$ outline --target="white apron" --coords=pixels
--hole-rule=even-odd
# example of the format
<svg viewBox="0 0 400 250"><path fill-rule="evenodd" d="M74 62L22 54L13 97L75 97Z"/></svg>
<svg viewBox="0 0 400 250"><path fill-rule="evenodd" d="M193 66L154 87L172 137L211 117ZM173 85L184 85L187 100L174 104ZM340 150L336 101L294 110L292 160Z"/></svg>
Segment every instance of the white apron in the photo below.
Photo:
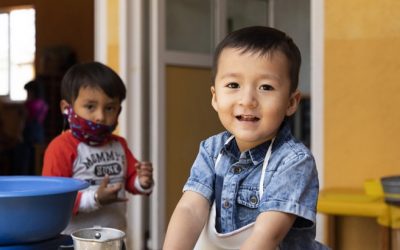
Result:
<svg viewBox="0 0 400 250"><path fill-rule="evenodd" d="M240 247L251 234L253 230L253 226L255 222L249 224L234 231L227 233L218 233L215 228L216 210L214 201L210 211L208 221L204 227L194 248L194 250L212 250L239 249ZM269 159L271 155L272 149L273 139L268 148L263 164L262 171L259 183L259 197L260 201L264 191L264 186L263 186L265 174ZM217 168L219 161L221 157L221 152L216 159L215 168ZM232 136L226 141L225 145L234 138Z"/></svg>

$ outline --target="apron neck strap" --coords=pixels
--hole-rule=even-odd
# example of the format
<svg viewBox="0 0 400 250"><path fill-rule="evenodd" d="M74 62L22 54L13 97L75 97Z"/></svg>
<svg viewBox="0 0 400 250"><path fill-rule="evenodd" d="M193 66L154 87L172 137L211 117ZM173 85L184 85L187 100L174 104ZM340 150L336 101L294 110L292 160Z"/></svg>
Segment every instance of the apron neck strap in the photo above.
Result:
<svg viewBox="0 0 400 250"><path fill-rule="evenodd" d="M274 142L275 138L276 137L274 137L269 145L263 164L262 169L259 185L259 188L260 200L263 195L264 191L264 185L265 174L268 164L270 157L272 153L272 146ZM215 167L217 166L219 162L222 155L222 153L219 153L215 163ZM234 137L232 134L227 140L224 145L227 145Z"/></svg>
<svg viewBox="0 0 400 250"><path fill-rule="evenodd" d="M264 192L264 183L265 175L269 160L272 153L272 146L274 142L275 138L275 136L271 141L271 142L268 148L266 155L264 159L261 175L259 185L259 192L260 196L259 199L261 200L262 197Z"/></svg>

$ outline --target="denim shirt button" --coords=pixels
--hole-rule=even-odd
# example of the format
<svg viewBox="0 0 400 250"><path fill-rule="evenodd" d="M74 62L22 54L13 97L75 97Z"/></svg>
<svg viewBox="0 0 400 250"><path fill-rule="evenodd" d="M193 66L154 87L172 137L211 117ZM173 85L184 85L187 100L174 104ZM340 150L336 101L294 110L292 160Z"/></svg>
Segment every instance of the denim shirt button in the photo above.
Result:
<svg viewBox="0 0 400 250"><path fill-rule="evenodd" d="M230 204L228 200L225 200L223 204L224 209L225 208L229 208L230 206Z"/></svg>
<svg viewBox="0 0 400 250"><path fill-rule="evenodd" d="M257 204L258 202L258 198L255 196L251 196L250 198L250 202L253 204Z"/></svg>
<svg viewBox="0 0 400 250"><path fill-rule="evenodd" d="M241 167L235 166L237 167L234 167L233 171L236 175L237 174L241 173L242 169Z"/></svg>

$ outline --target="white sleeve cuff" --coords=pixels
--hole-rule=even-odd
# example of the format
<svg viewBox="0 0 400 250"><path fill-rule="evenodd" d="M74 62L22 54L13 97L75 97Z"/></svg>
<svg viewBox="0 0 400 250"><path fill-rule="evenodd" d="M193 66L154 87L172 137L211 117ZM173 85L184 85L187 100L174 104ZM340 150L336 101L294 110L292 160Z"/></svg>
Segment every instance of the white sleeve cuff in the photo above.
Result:
<svg viewBox="0 0 400 250"><path fill-rule="evenodd" d="M138 175L135 179L134 186L136 189L137 190L142 193L146 194L150 194L151 193L153 189L153 184L150 188L144 189L140 184L139 178Z"/></svg>
<svg viewBox="0 0 400 250"><path fill-rule="evenodd" d="M83 191L82 194L79 207L79 212L84 212L86 213L94 211L98 209L99 209L100 206L99 205L95 199L95 194L97 190L95 189L90 189Z"/></svg>

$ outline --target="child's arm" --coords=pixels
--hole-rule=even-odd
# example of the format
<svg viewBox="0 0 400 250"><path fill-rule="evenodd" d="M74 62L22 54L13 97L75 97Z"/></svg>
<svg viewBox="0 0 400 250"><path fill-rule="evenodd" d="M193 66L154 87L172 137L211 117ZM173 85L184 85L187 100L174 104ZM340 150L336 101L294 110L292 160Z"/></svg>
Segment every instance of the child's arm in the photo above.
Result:
<svg viewBox="0 0 400 250"><path fill-rule="evenodd" d="M267 211L269 212L264 212L259 215L256 220L253 231L251 235L240 248L241 250L245 250L249 249L254 250L275 250L286 235L292 226L296 218L296 216L292 214L275 211Z"/></svg>
<svg viewBox="0 0 400 250"><path fill-rule="evenodd" d="M186 191L182 196L175 209L170 219L164 243L163 250L189 250L193 249L206 222L208 216L210 205L207 199L195 192L191 191Z"/></svg>
<svg viewBox="0 0 400 250"><path fill-rule="evenodd" d="M150 162L137 162L135 166L137 170L138 176L137 181L138 179L139 184L142 189L149 190L151 193L151 186L152 188L154 182L153 179L153 170L152 163Z"/></svg>
<svg viewBox="0 0 400 250"><path fill-rule="evenodd" d="M124 149L126 156L126 162L127 170L125 188L127 191L133 194L147 194L147 195L151 194L154 182L153 179L153 168L151 162L139 162L133 155L129 148L125 139L121 137L115 137L121 144Z"/></svg>

